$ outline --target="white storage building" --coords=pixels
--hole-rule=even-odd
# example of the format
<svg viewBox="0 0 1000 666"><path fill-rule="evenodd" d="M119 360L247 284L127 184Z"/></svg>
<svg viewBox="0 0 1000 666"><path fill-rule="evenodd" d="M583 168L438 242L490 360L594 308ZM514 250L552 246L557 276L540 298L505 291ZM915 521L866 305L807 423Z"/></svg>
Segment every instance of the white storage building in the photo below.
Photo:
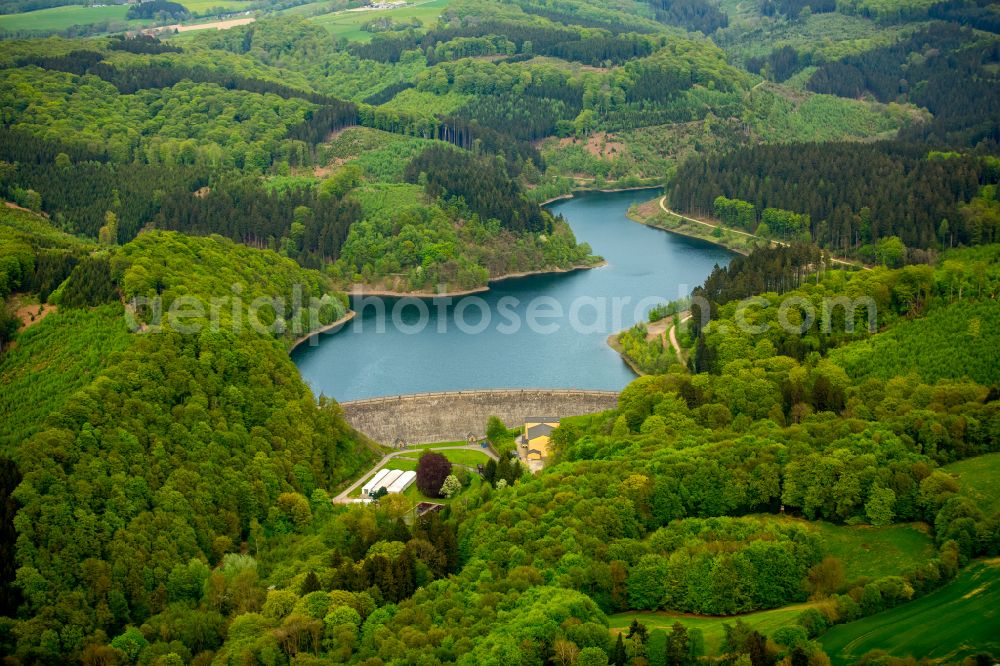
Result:
<svg viewBox="0 0 1000 666"><path fill-rule="evenodd" d="M366 497L372 495L378 488L382 487L382 479L388 474L390 470L383 468L376 473L362 488L362 496Z"/></svg>
<svg viewBox="0 0 1000 666"><path fill-rule="evenodd" d="M374 490L376 492L383 487L387 489L390 489L397 479L405 473L401 470L395 470L393 469L388 472L386 476L382 479Z"/></svg>
<svg viewBox="0 0 1000 666"><path fill-rule="evenodd" d="M391 485L386 486L388 493L392 494L404 492L415 480L417 472L411 471L404 472L393 481Z"/></svg>

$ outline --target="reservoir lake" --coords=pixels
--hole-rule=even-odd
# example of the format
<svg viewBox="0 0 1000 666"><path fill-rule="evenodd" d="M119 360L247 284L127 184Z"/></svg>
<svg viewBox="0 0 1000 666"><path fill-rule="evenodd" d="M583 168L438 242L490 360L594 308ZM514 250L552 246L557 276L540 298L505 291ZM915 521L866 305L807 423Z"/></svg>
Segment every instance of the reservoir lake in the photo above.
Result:
<svg viewBox="0 0 1000 666"><path fill-rule="evenodd" d="M715 265L726 265L735 254L710 243L654 229L629 220L626 214L630 205L650 200L655 190L608 193L586 193L548 205L548 211L565 216L580 243L585 242L608 263L590 270L516 278L492 282L489 292L448 299L369 299L382 305L351 299L358 316L338 332L321 335L297 348L291 356L312 390L343 402L387 395L494 388L565 388L595 390L620 390L637 376L607 343L607 336L644 320L654 304L686 296L707 277Z"/></svg>

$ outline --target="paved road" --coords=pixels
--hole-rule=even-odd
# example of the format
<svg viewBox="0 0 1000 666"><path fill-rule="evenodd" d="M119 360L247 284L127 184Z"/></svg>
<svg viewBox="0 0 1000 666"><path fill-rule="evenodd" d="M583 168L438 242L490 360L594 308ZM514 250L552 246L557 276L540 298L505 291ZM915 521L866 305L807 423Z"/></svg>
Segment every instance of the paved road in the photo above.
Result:
<svg viewBox="0 0 1000 666"><path fill-rule="evenodd" d="M470 450L480 452L495 460L499 458L492 449L483 449L479 444L475 445L449 446L413 449L402 449L385 455L367 472L361 476L345 490L332 499L332 503L350 503L350 497L372 474L386 465L394 458L419 453L428 450L436 451L455 450Z"/></svg>
<svg viewBox="0 0 1000 666"><path fill-rule="evenodd" d="M712 229L720 228L720 225L716 225L683 215L669 209L666 205L666 197L664 196L659 200L659 204L662 210L668 214L675 216L684 220L705 226ZM726 231L751 238L771 242L781 246L788 246L788 243L776 240L771 240L746 232L741 231L727 227L721 227ZM831 257L830 261L838 264L867 269L867 267L857 263Z"/></svg>

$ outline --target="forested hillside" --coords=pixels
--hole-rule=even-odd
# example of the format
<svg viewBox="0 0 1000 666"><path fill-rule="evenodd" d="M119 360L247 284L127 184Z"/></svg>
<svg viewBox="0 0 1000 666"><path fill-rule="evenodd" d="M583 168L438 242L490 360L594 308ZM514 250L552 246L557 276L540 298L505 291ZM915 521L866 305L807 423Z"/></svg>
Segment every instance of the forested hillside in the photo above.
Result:
<svg viewBox="0 0 1000 666"><path fill-rule="evenodd" d="M309 497L321 507L328 503L324 490L357 472L371 455L331 402L316 403L286 355L286 341L344 314L344 303L336 297L317 303L316 319L270 305L252 312L246 308L257 297L279 297L291 309L293 284L304 302L324 296L327 280L274 253L241 248L218 237L200 239L155 231L115 250L77 254L78 263L52 300L60 308L21 336L0 367L4 380L5 456L11 456L24 480L11 499L18 505L16 579L2 581L19 589L24 622L18 625L19 652L29 662L80 653L95 635L108 635L128 623L140 624L166 607L168 576L191 560L217 560L262 530L281 532L280 496ZM26 241L35 243L38 270L58 235L35 216L7 213ZM241 299L220 310L222 320L212 325L207 313L168 316L179 297ZM132 306L156 297L163 299L159 306ZM246 572L236 585L252 585L254 579ZM15 567L4 561L5 578ZM45 278L36 268L31 279Z"/></svg>

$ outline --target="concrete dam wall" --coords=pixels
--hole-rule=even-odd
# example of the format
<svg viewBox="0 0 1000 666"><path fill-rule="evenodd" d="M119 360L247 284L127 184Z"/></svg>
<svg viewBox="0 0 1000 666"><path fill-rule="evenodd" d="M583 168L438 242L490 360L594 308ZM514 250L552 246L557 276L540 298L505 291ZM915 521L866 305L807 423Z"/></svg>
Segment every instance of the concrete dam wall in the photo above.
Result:
<svg viewBox="0 0 1000 666"><path fill-rule="evenodd" d="M594 413L616 408L618 396L616 392L564 390L528 390L513 389L414 394L346 402L341 405L348 423L377 442L396 447L407 445L466 440L472 437L483 438L488 417L495 414L510 427L521 425L528 416L566 417Z"/></svg>

